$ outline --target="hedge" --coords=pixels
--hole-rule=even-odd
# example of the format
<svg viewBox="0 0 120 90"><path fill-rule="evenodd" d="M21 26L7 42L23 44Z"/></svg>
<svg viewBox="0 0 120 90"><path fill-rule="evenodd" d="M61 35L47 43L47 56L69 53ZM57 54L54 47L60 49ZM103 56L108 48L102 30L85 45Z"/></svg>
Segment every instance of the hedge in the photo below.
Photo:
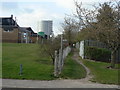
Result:
<svg viewBox="0 0 120 90"><path fill-rule="evenodd" d="M87 46L85 48L85 58L93 60L106 62L110 62L111 55L111 51L107 49L103 48L100 48Z"/></svg>

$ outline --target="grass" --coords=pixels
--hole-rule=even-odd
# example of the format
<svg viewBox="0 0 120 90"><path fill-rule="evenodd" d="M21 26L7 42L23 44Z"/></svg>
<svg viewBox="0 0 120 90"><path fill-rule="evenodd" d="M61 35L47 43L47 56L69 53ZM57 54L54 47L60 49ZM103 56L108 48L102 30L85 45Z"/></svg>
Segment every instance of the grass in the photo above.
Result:
<svg viewBox="0 0 120 90"><path fill-rule="evenodd" d="M35 80L33 79L42 80L50 80L54 79L53 74L53 68L52 61L51 61L49 56L44 55L43 53L41 54L40 55L40 51L44 52L42 48L40 48L40 46L36 44L21 44L13 43L15 44L9 43L3 43L2 52L2 78L6 78L19 79L31 79ZM20 69L20 64L24 65L23 66L23 72L22 76L19 75Z"/></svg>
<svg viewBox="0 0 120 90"><path fill-rule="evenodd" d="M53 68L52 62L49 56L45 54L44 55L44 51L42 47L39 46L41 45L35 44L26 44L8 43L3 43L2 46L2 57L0 56L2 59L2 78L19 79L24 79L41 80L51 80L56 79L53 75L54 66ZM89 68L90 68L91 72L94 76L95 77L91 80L94 82L97 82L107 84L118 84L118 70L116 69L109 69L105 67L109 66L109 63L99 62L93 62L89 60L82 60L85 65ZM66 58L64 66L62 73L60 77L62 78L69 79L78 79L83 78L86 76L86 72L84 68L76 62L73 60L72 59L72 55L73 55L72 53ZM20 77L19 73L20 69L20 64L24 65L23 66L23 73ZM120 68L120 65L116 65L117 68ZM1 50L0 52L1 54ZM1 61L0 63L1 65ZM1 67L0 69L1 71Z"/></svg>
<svg viewBox="0 0 120 90"><path fill-rule="evenodd" d="M40 45L36 44L29 44L11 43L3 43L2 46L2 78L17 79L24 79L41 80L52 80L57 79L57 78L53 76L53 72L54 68L52 64L52 61L49 56L45 54L43 49ZM83 67L79 65L79 64L72 60L72 54L71 54L66 58L64 68L61 76L59 77L65 78L76 79L85 77L86 73ZM24 65L23 66L23 72L21 76L19 75L20 69L20 64Z"/></svg>
<svg viewBox="0 0 120 90"><path fill-rule="evenodd" d="M118 71L120 71L120 70L115 69L111 69L105 68L110 65L109 63L101 62L95 62L88 60L83 60L83 62L89 69L90 67L91 73L93 76L94 74L94 78L90 81L97 82L105 84L117 84L115 85L119 84L118 81Z"/></svg>
<svg viewBox="0 0 120 90"><path fill-rule="evenodd" d="M85 77L86 76L86 72L84 68L82 67L84 66L82 66L75 61L73 60L72 59L73 54L71 53L70 53L65 60L65 62L64 67L62 72L61 77L65 79L80 79Z"/></svg>

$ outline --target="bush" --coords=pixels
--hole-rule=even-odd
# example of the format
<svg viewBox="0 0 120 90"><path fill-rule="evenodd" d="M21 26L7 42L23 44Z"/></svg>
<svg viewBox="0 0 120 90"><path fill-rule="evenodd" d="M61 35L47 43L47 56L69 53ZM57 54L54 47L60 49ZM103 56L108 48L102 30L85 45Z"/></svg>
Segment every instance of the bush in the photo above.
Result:
<svg viewBox="0 0 120 90"><path fill-rule="evenodd" d="M88 59L96 60L97 61L110 62L111 55L111 51L107 49L103 48L91 47L85 47L85 57Z"/></svg>

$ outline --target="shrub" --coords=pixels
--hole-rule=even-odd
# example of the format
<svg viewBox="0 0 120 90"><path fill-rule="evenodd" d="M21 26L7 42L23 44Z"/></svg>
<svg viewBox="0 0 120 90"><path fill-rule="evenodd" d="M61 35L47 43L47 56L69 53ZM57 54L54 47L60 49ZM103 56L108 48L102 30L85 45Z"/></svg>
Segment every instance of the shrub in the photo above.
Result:
<svg viewBox="0 0 120 90"><path fill-rule="evenodd" d="M86 58L98 61L109 62L110 62L111 55L111 51L107 49L103 48L92 47L88 46L89 47L85 47L85 56Z"/></svg>

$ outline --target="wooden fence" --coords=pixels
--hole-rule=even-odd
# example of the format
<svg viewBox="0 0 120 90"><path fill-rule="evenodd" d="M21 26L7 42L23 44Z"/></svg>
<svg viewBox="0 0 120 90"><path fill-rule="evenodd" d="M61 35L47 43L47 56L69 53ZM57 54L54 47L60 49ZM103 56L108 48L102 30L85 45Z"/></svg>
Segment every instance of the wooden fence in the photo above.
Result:
<svg viewBox="0 0 120 90"><path fill-rule="evenodd" d="M71 49L70 47L66 47L66 48L62 50L60 48L59 52L57 51L55 51L55 57L54 70L54 76L58 77L59 73L60 75L64 64L64 61L67 55L70 53Z"/></svg>

